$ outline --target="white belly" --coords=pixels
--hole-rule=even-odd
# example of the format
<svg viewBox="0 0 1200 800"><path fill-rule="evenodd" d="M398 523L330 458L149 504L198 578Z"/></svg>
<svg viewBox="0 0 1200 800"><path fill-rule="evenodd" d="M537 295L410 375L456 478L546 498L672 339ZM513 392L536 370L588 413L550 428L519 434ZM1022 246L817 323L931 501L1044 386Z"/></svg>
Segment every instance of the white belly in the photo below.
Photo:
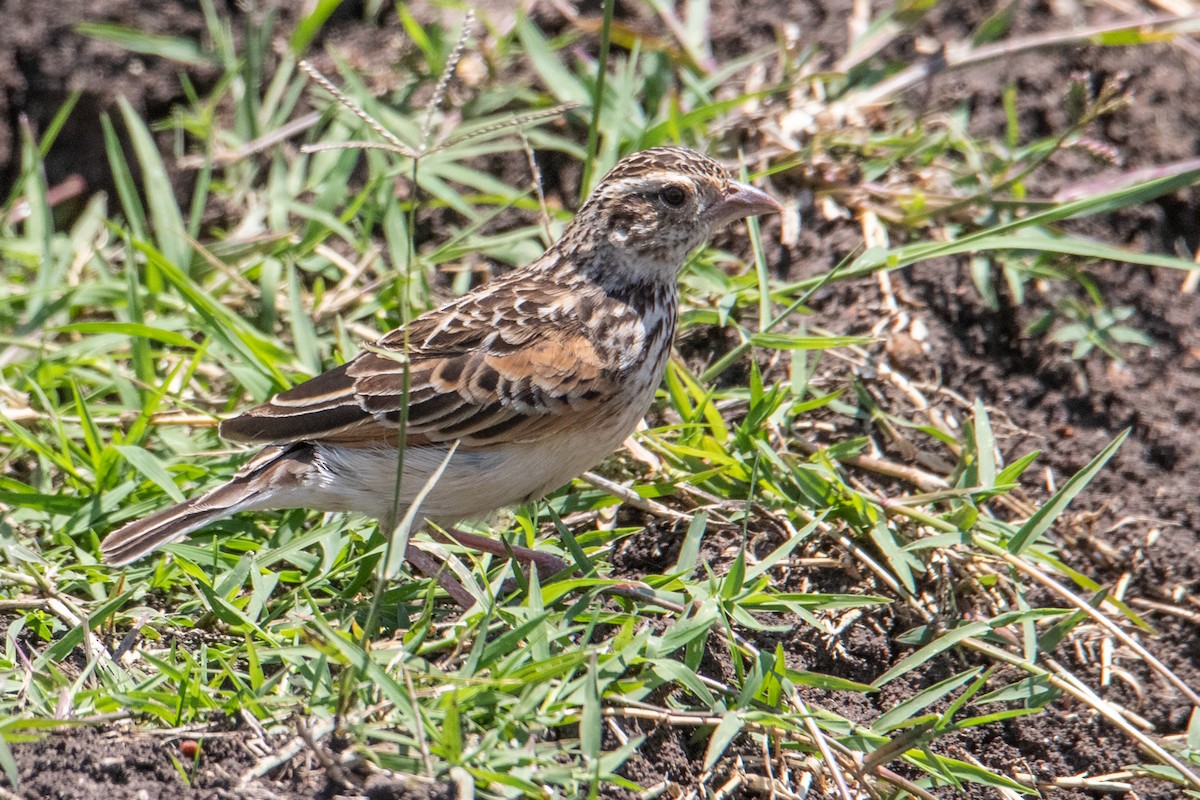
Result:
<svg viewBox="0 0 1200 800"><path fill-rule="evenodd" d="M599 463L631 434L647 407L650 399L620 416L595 419L595 424L535 442L455 452L419 509L419 516L446 525L465 519L480 518L502 508L542 497ZM398 452L391 447L349 448L316 444L319 467L309 475L303 496L295 499L300 506L330 511L355 511L382 520L393 518ZM404 451L404 474L399 493L398 516L402 516L446 457L448 449L439 447L413 447Z"/></svg>

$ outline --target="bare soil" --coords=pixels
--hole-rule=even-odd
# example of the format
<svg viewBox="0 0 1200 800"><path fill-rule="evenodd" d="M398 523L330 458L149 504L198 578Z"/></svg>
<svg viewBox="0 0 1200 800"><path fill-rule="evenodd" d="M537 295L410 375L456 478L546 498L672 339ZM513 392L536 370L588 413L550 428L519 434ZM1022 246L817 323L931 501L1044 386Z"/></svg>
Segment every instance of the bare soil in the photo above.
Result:
<svg viewBox="0 0 1200 800"><path fill-rule="evenodd" d="M1200 294L1181 293L1182 275L1168 270L1101 264L1092 271L1109 303L1134 308L1132 325L1153 335L1156 343L1121 365L1098 354L1074 362L1068 349L1021 333L1048 298L991 311L980 301L964 261L928 262L892 275L892 288L903 309L929 331L922 345L905 349L902 335L884 346L907 376L989 404L1007 458L1038 450L1046 479L1060 485L1126 427L1133 435L1073 507L1072 524L1059 527L1060 542L1071 565L1110 587L1126 579L1125 595L1159 630L1144 644L1191 686L1200 686L1200 637L1195 623L1135 603L1153 601L1200 613L1195 600L1200 576L1200 326ZM72 29L79 20L107 20L180 35L196 34L204 22L189 2L59 0L53 7L30 0L5 5L12 22L0 28L0 192L12 177L22 114L38 130L73 89L85 96L46 164L51 185L80 173L89 192L109 186L94 121L120 91L151 119L164 117L180 98L176 65L83 38ZM1095 81L1127 73L1134 102L1095 131L1098 143L1112 147L1129 168L1200 156L1200 109L1190 88L1200 82L1200 61L1175 45L1133 48L1076 47L1042 51L931 79L906 99L921 114L937 114L966 105L975 133L1003 138L1006 122L1000 95L1015 83L1023 141L1061 129L1066 76L1082 72ZM199 762L187 766L189 786L179 778L180 743L116 729L81 730L14 747L25 798L240 798L235 779L253 759L235 732L205 742ZM974 730L939 746L1005 772L1018 765L1039 778L1111 772L1145 760L1125 737L1084 708L1064 699L1049 713ZM846 49L849 0L714 1L713 49L718 61L774 42L782 21L798 23L803 41L818 45L829 64ZM780 639L795 666L868 682L910 650L895 639L915 623L898 613L876 616L876 627L852 625L836 643L801 625ZM1194 253L1200 242L1200 194L1191 189L1137 209L1075 223L1074 231L1123 246L1157 252ZM855 224L808 214L798 245L770 253L774 268L797 279L826 271L862 241ZM1175 691L1147 672L1140 661L1127 660L1130 678L1101 688L1102 694L1144 717L1159 735L1184 732L1190 708ZM623 772L643 785L696 778L705 740L670 727L649 727L647 744ZM848 332L867 332L885 311L879 284L871 280L827 288L812 304L825 326ZM947 676L932 668L911 673L874 696L812 693L810 699L854 719L868 717ZM637 576L673 562L681 531L651 524L617 553L617 570ZM1106 20L1103 7L1021 1L1014 36ZM961 39L1004 3L981 0L937 12L923 24L923 35L944 41ZM295 764L266 783L278 798L316 798L334 794L317 764ZM1039 171L1029 183L1043 197L1105 169L1091 159L1068 154ZM816 569L790 575L789 590L843 591L852 581L842 569ZM348 12L326 34L335 42L378 41L379 30L360 28ZM1099 666L1086 647L1057 654L1091 685L1098 685ZM1164 784L1135 783L1142 800L1179 797ZM718 560L735 541L716 535L705 545ZM550 182L570 203L575 176ZM538 22L565 25L551 6L542 5ZM714 652L708 665L716 678L731 668ZM1055 790L1051 796L1065 800L1092 797L1083 791ZM952 587L964 605L969 605L969 587ZM626 14L634 22L646 16L629 2ZM768 242L779 233L774 221L765 227ZM995 797L990 791L972 790L965 797ZM1045 487L1033 486L1031 499L1045 498Z"/></svg>

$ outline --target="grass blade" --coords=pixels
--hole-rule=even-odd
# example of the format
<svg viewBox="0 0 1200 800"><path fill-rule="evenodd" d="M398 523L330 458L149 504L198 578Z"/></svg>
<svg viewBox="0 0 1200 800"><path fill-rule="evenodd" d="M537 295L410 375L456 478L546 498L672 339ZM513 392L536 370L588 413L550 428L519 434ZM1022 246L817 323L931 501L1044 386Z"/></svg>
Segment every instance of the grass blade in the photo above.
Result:
<svg viewBox="0 0 1200 800"><path fill-rule="evenodd" d="M1023 525L1008 543L1008 551L1015 555L1019 555L1035 543L1041 535L1045 533L1076 496L1087 486L1115 453L1131 432L1127 429L1119 435L1081 470L1069 479L1067 483Z"/></svg>

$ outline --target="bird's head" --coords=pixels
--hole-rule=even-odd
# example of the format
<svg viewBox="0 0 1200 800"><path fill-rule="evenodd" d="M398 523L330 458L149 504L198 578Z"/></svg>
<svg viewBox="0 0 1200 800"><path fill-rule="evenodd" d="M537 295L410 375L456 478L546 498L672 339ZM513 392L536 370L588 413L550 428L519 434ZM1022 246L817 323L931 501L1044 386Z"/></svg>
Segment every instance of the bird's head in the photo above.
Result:
<svg viewBox="0 0 1200 800"><path fill-rule="evenodd" d="M586 238L608 269L635 269L640 280L674 280L688 253L708 240L715 231L734 220L782 209L774 198L753 186L733 180L723 166L709 157L683 147L656 147L624 157L598 184L582 208L564 239Z"/></svg>

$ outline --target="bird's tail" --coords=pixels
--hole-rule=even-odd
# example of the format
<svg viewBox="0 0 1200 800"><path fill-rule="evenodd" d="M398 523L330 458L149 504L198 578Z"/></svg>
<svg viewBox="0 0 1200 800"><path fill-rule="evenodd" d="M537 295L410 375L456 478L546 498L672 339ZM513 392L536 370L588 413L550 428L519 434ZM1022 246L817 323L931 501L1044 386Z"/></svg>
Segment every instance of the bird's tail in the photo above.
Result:
<svg viewBox="0 0 1200 800"><path fill-rule="evenodd" d="M101 554L106 563L116 566L128 564L217 520L244 510L291 507L292 503L271 501L295 487L297 476L295 466L304 466L311 449L306 444L287 447L268 447L248 462L231 481L205 494L129 523L108 535L101 545Z"/></svg>
<svg viewBox="0 0 1200 800"><path fill-rule="evenodd" d="M213 492L184 502L129 523L107 536L101 545L101 553L105 562L115 566L128 564L169 543L176 541L211 522L234 513L230 506L219 502L214 503L212 496L229 487L223 486Z"/></svg>

